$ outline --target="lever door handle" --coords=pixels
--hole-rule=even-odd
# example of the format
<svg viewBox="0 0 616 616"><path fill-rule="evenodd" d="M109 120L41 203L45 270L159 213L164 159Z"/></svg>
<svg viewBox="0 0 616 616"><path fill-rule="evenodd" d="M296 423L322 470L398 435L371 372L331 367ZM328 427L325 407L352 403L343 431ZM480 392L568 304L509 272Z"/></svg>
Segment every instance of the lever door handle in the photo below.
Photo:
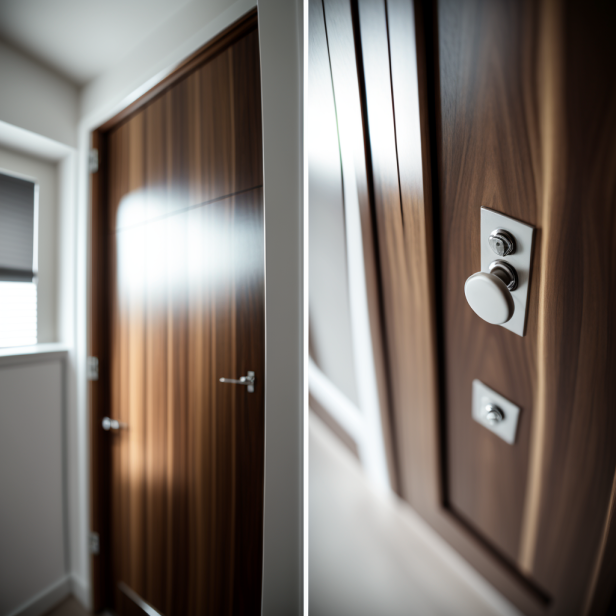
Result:
<svg viewBox="0 0 616 616"><path fill-rule="evenodd" d="M248 393L254 393L255 373L252 371L248 371L247 376L243 376L239 379L221 378L218 380L222 383L234 384L243 385L247 386Z"/></svg>
<svg viewBox="0 0 616 616"><path fill-rule="evenodd" d="M118 421L118 420L107 417L102 418L102 426L104 430L109 431L117 431L127 428L127 424Z"/></svg>

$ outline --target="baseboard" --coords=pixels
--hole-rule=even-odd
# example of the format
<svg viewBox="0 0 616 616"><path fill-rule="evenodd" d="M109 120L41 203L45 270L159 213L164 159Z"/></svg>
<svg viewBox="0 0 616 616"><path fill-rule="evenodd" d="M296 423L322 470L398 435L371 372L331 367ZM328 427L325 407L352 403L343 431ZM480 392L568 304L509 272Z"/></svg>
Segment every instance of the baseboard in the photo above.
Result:
<svg viewBox="0 0 616 616"><path fill-rule="evenodd" d="M8 614L6 616L41 616L47 612L71 594L71 583L68 575L62 578L39 593Z"/></svg>
<svg viewBox="0 0 616 616"><path fill-rule="evenodd" d="M91 610L91 600L90 585L74 574L70 575L70 586L71 592L74 596L82 605L86 610Z"/></svg>

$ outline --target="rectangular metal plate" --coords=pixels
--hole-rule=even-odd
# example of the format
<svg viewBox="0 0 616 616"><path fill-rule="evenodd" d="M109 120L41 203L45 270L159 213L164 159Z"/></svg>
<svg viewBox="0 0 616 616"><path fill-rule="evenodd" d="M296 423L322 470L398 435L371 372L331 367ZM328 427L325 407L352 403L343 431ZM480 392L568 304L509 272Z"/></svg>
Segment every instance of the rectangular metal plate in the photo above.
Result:
<svg viewBox="0 0 616 616"><path fill-rule="evenodd" d="M472 413L473 419L508 443L512 445L515 441L520 408L478 380L476 378L473 382ZM491 425L486 419L486 413L485 408L489 403L498 406L504 414L504 418L499 424Z"/></svg>
<svg viewBox="0 0 616 616"><path fill-rule="evenodd" d="M484 207L481 207L481 271L488 273L490 264L497 259L501 259L509 263L516 269L518 277L518 288L512 292L515 309L512 318L501 326L521 336L525 336L526 323L528 308L528 296L534 237L534 227ZM515 236L516 248L514 253L505 257L500 257L491 250L488 242L491 232L497 229L503 229Z"/></svg>

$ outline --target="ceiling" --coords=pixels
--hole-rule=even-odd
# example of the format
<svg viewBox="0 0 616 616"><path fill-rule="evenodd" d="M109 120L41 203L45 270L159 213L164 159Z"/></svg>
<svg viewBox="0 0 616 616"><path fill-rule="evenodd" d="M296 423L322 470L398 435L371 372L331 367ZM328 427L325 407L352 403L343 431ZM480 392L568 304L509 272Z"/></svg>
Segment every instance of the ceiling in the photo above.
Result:
<svg viewBox="0 0 616 616"><path fill-rule="evenodd" d="M157 30L175 13L194 0L0 0L0 38L14 47L59 73L77 85L83 85L116 64L144 39Z"/></svg>

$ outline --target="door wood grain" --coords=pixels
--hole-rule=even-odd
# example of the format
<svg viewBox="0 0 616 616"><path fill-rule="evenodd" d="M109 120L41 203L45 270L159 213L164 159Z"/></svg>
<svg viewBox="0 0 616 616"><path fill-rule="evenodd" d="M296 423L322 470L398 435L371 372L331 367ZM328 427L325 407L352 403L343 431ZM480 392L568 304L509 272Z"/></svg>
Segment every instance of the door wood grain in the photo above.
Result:
<svg viewBox="0 0 616 616"><path fill-rule="evenodd" d="M528 614L604 613L613 598L616 580L612 565L616 424L610 392L612 375L616 374L615 331L609 315L616 313L613 237L616 230L616 84L616 49L609 31L615 9L607 3L440 0L436 2L324 0L324 10L338 117L341 127L359 104L363 121L355 126L364 146L354 144L366 174L357 173L359 189L364 181L371 215L362 219L375 247L382 337L389 384L391 421L400 495L495 586ZM464 281L479 268L479 216L482 205L536 226L537 244L532 269L527 335L523 338L480 320L465 303ZM476 377L523 408L515 446L507 445L471 419L471 384ZM352 138L340 130L341 143Z"/></svg>
<svg viewBox="0 0 616 616"><path fill-rule="evenodd" d="M101 367L108 375L108 415L126 424L126 429L101 436L110 451L111 477L110 503L111 567L109 578L116 609L121 613L135 609L118 588L119 581L162 614L252 614L260 611L261 595L264 433L264 272L262 164L259 56L255 13L219 39L203 51L205 62L193 57L190 71L181 70L167 87L97 134L103 155L99 183L105 185L95 225L107 248L96 255L99 263L107 255L106 278L96 278L100 298L109 313L107 341L96 338L109 359ZM238 378L251 370L256 373L255 391L219 382L220 377Z"/></svg>

